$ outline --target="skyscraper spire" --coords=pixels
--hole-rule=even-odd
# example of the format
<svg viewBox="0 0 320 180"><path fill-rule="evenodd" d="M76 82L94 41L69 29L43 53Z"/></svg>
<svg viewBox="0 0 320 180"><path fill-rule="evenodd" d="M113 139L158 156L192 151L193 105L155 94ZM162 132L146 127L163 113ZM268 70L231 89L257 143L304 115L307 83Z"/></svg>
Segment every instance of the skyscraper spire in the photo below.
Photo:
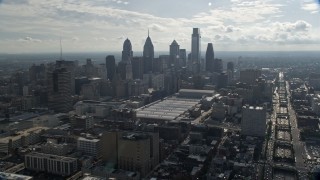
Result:
<svg viewBox="0 0 320 180"><path fill-rule="evenodd" d="M148 38L149 36L149 27L148 29Z"/></svg>
<svg viewBox="0 0 320 180"><path fill-rule="evenodd" d="M61 36L60 39L60 60L62 60L62 49Z"/></svg>

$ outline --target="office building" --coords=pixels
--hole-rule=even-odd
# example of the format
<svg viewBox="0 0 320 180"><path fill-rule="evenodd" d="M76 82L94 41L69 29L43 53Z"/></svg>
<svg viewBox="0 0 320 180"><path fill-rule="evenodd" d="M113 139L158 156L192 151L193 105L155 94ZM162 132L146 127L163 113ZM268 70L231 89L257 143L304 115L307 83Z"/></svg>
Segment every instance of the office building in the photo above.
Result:
<svg viewBox="0 0 320 180"><path fill-rule="evenodd" d="M51 71L50 70L47 74L47 78L48 98L48 107L56 112L68 112L73 109L72 108L72 103L71 75L70 71L66 71L68 70L64 68L58 68Z"/></svg>
<svg viewBox="0 0 320 180"><path fill-rule="evenodd" d="M13 135L5 137L0 138L0 152L3 153L8 154L13 150L20 147L26 146L40 142L40 136L49 128L41 127L34 127L32 128L17 132Z"/></svg>
<svg viewBox="0 0 320 180"><path fill-rule="evenodd" d="M213 72L214 68L214 54L213 45L212 43L208 43L206 52L205 67L206 71L209 72Z"/></svg>
<svg viewBox="0 0 320 180"><path fill-rule="evenodd" d="M243 105L242 111L241 130L241 134L244 135L250 136L265 137L266 129L266 109L262 107L244 106Z"/></svg>
<svg viewBox="0 0 320 180"><path fill-rule="evenodd" d="M75 129L84 129L86 130L92 128L94 124L94 120L92 116L84 115L80 116L76 115L74 115L70 117L70 123L72 128ZM90 112L91 111L87 112L90 113Z"/></svg>
<svg viewBox="0 0 320 180"><path fill-rule="evenodd" d="M141 79L142 81L143 77L143 73L144 61L143 57L133 57L132 62L132 71L133 79Z"/></svg>
<svg viewBox="0 0 320 180"><path fill-rule="evenodd" d="M34 152L28 153L30 154L25 155L25 160L24 164L27 170L28 169L34 171L40 172L44 172L63 176L69 176L76 172L78 168L77 159L68 157L60 156L49 154L40 153Z"/></svg>
<svg viewBox="0 0 320 180"><path fill-rule="evenodd" d="M192 40L191 45L191 58L193 63L198 63L199 65L201 58L201 40L200 29L198 28L193 28Z"/></svg>
<svg viewBox="0 0 320 180"><path fill-rule="evenodd" d="M222 73L223 71L223 64L222 59L214 59L213 64L213 72L218 73Z"/></svg>
<svg viewBox="0 0 320 180"><path fill-rule="evenodd" d="M118 142L118 168L131 171L136 171L140 172L142 177L144 177L151 169L151 167L152 161L150 157L151 155L151 142L150 138L147 134L137 133L133 133L129 132L131 133L124 133L119 137Z"/></svg>
<svg viewBox="0 0 320 180"><path fill-rule="evenodd" d="M181 62L180 67L185 67L187 64L187 56L186 49L180 49L179 56L181 61L179 62Z"/></svg>
<svg viewBox="0 0 320 180"><path fill-rule="evenodd" d="M217 77L217 88L226 88L228 84L228 76L227 74L223 72L224 73L220 73Z"/></svg>
<svg viewBox="0 0 320 180"><path fill-rule="evenodd" d="M81 137L80 136L77 140L77 150L86 154L91 155L96 157L100 157L102 152L102 145L100 140L98 139L92 139Z"/></svg>
<svg viewBox="0 0 320 180"><path fill-rule="evenodd" d="M234 78L234 63L232 62L228 62L227 65L227 72L229 81L232 81Z"/></svg>
<svg viewBox="0 0 320 180"><path fill-rule="evenodd" d="M147 73L153 72L152 71L153 62L154 56L154 48L153 44L149 35L149 30L148 32L148 36L145 42L143 50L143 57L144 65L143 67L144 71L142 72Z"/></svg>
<svg viewBox="0 0 320 180"><path fill-rule="evenodd" d="M106 57L106 63L107 73L107 77L111 82L115 73L116 67L115 61L115 57L112 55L110 55Z"/></svg>
<svg viewBox="0 0 320 180"><path fill-rule="evenodd" d="M132 60L133 54L131 42L128 38L124 41L122 55L122 60L123 62L127 62Z"/></svg>
<svg viewBox="0 0 320 180"><path fill-rule="evenodd" d="M175 39L171 44L170 47L170 64L174 64L175 67L179 67L180 63L179 65L180 55L179 57L180 53L180 47L178 43L177 43Z"/></svg>

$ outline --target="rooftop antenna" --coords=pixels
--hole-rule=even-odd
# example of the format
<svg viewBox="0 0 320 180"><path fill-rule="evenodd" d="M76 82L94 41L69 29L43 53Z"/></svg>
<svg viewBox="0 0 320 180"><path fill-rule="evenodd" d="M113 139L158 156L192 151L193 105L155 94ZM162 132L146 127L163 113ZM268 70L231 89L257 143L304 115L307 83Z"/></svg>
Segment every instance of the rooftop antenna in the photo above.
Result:
<svg viewBox="0 0 320 180"><path fill-rule="evenodd" d="M149 36L149 27L148 29L148 38Z"/></svg>
<svg viewBox="0 0 320 180"><path fill-rule="evenodd" d="M62 47L61 36L60 39L60 60L62 60Z"/></svg>

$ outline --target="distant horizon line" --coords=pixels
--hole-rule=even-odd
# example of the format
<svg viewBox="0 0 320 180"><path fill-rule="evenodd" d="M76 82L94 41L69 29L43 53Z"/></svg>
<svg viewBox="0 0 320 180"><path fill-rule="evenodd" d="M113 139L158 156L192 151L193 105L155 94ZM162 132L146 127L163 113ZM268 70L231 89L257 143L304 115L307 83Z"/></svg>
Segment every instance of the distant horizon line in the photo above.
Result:
<svg viewBox="0 0 320 180"><path fill-rule="evenodd" d="M319 50L298 50L300 51L292 50L277 50L279 51L271 50L265 50L267 51L261 50L242 50L235 51L233 50L224 50L222 51L213 51L216 52L255 52L260 52L258 53L264 52L269 53L276 52L274 53L289 52L297 53L300 52L320 52ZM15 55L34 54L59 54L60 56L60 51L58 52L28 52L16 53L12 53L0 52L0 55ZM109 55L113 55L107 53L120 53L123 51L87 51L83 52L77 51L70 51L68 52L63 52L63 54L67 54L86 53L105 53ZM158 51L154 53L156 54L163 53L168 53L163 55L169 55L169 51ZM136 53L141 53L144 51L133 51L134 55ZM201 53L205 53L207 51L201 51Z"/></svg>

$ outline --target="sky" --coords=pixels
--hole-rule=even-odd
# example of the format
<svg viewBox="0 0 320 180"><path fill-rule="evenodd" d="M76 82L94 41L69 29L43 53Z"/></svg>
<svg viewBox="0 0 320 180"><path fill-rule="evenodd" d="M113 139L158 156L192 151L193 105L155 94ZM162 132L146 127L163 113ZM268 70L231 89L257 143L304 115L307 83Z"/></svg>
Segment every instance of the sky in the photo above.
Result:
<svg viewBox="0 0 320 180"><path fill-rule="evenodd" d="M100 52L121 51L124 40L129 37L133 47L133 51L141 52L149 30L152 41L156 51L169 51L169 46L174 39L180 46L190 52L192 28L200 28L201 34L201 48L204 52L208 43L213 43L215 51L320 51L320 0L0 0L0 53L29 53L60 52L60 37L64 52Z"/></svg>

